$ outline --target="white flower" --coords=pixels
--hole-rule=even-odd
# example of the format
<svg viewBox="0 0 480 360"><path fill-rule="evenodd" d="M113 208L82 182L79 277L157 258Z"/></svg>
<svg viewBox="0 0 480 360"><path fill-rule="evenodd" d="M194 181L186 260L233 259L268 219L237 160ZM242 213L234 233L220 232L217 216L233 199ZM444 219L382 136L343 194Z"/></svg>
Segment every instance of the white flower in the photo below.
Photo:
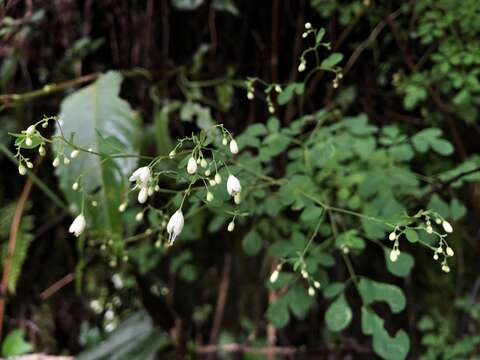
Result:
<svg viewBox="0 0 480 360"><path fill-rule="evenodd" d="M182 212L180 208L172 215L167 225L167 232L169 236L168 238L170 243L173 243L178 235L180 234L183 229L184 223L184 217Z"/></svg>
<svg viewBox="0 0 480 360"><path fill-rule="evenodd" d="M77 237L79 237L84 230L86 226L86 222L85 218L83 214L81 214L77 216L72 223L69 228L69 232L74 234Z"/></svg>
<svg viewBox="0 0 480 360"><path fill-rule="evenodd" d="M129 179L129 181L137 181L141 184L146 184L149 180L151 175L150 170L148 166L144 166L139 168L133 172L133 173Z"/></svg>
<svg viewBox="0 0 480 360"><path fill-rule="evenodd" d="M442 226L445 231L445 232L450 233L454 232L453 231L453 228L451 224L449 222L444 220L442 223Z"/></svg>
<svg viewBox="0 0 480 360"><path fill-rule="evenodd" d="M239 150L238 149L238 145L237 143L233 138L230 142L229 148L230 146L230 152L233 154L237 154Z"/></svg>
<svg viewBox="0 0 480 360"><path fill-rule="evenodd" d="M187 165L187 173L191 175L195 174L197 170L197 165L196 160L192 157L189 158Z"/></svg>
<svg viewBox="0 0 480 360"><path fill-rule="evenodd" d="M234 196L239 193L241 192L241 185L239 181L235 176L230 174L227 180L227 191L230 196Z"/></svg>
<svg viewBox="0 0 480 360"><path fill-rule="evenodd" d="M138 202L141 204L145 203L148 197L148 188L144 186L144 187L141 188L138 195Z"/></svg>
<svg viewBox="0 0 480 360"><path fill-rule="evenodd" d="M26 130L25 132L28 137L33 135L34 134L36 129L34 125L30 125Z"/></svg>

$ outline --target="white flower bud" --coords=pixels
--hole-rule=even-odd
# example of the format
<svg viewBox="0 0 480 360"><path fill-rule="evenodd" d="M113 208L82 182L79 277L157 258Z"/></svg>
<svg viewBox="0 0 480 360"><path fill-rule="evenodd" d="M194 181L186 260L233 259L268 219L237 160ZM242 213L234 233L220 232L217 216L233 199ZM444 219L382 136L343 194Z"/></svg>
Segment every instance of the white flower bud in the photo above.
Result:
<svg viewBox="0 0 480 360"><path fill-rule="evenodd" d="M33 143L32 139L28 136L27 136L25 140L25 142L27 146L31 146Z"/></svg>
<svg viewBox="0 0 480 360"><path fill-rule="evenodd" d="M315 289L313 287L309 287L308 290L308 295L312 297L315 295Z"/></svg>
<svg viewBox="0 0 480 360"><path fill-rule="evenodd" d="M227 191L230 196L235 196L236 194L241 192L241 185L239 181L235 176L230 174L227 180Z"/></svg>
<svg viewBox="0 0 480 360"><path fill-rule="evenodd" d="M395 262L397 261L398 257L397 251L393 250L390 253L390 257L389 255L390 261Z"/></svg>
<svg viewBox="0 0 480 360"><path fill-rule="evenodd" d="M207 202L209 202L213 201L214 197L214 196L211 192L207 192L206 197Z"/></svg>
<svg viewBox="0 0 480 360"><path fill-rule="evenodd" d="M83 214L81 214L77 216L72 223L69 228L69 232L74 234L77 237L79 237L84 230L86 226L86 222L85 218Z"/></svg>
<svg viewBox="0 0 480 360"><path fill-rule="evenodd" d="M27 173L27 169L24 165L20 164L18 167L18 171L20 175L25 175Z"/></svg>
<svg viewBox="0 0 480 360"><path fill-rule="evenodd" d="M98 203L97 201L93 200L91 203L91 204L93 207L97 207Z"/></svg>
<svg viewBox="0 0 480 360"><path fill-rule="evenodd" d="M26 130L25 132L27 136L28 137L32 136L35 133L36 129L34 125L30 125Z"/></svg>
<svg viewBox="0 0 480 360"><path fill-rule="evenodd" d="M146 187L142 187L139 192L138 197L138 202L141 204L145 203L148 197L148 188Z"/></svg>
<svg viewBox="0 0 480 360"><path fill-rule="evenodd" d="M301 275L304 279L308 278L308 272L306 270L302 269L301 271Z"/></svg>
<svg viewBox="0 0 480 360"><path fill-rule="evenodd" d="M232 221L228 224L227 229L228 230L226 231L231 232L234 230L235 226L235 225L234 221Z"/></svg>
<svg viewBox="0 0 480 360"><path fill-rule="evenodd" d="M72 151L70 155L70 156L72 159L76 158L79 154L79 150L76 149Z"/></svg>
<svg viewBox="0 0 480 360"><path fill-rule="evenodd" d="M395 232L391 232L389 235L389 237L388 237L390 241L394 241L396 238L396 234Z"/></svg>
<svg viewBox="0 0 480 360"><path fill-rule="evenodd" d="M443 266L442 264L442 271L446 272L447 273L451 272L450 271L450 269L448 265L444 264Z"/></svg>
<svg viewBox="0 0 480 360"><path fill-rule="evenodd" d="M233 138L230 142L229 149L230 147L230 152L233 154L237 154L239 150L238 149L238 145L237 143Z"/></svg>
<svg viewBox="0 0 480 360"><path fill-rule="evenodd" d="M60 164L60 160L57 156L53 161L52 163L53 167L58 167Z"/></svg>
<svg viewBox="0 0 480 360"><path fill-rule="evenodd" d="M187 173L191 175L195 174L197 170L197 165L196 160L192 157L189 158L187 165Z"/></svg>
<svg viewBox="0 0 480 360"><path fill-rule="evenodd" d="M67 165L70 163L70 159L69 158L65 156L63 160L64 160L64 164Z"/></svg>
<svg viewBox="0 0 480 360"><path fill-rule="evenodd" d="M433 228L429 225L427 225L426 229L425 229L428 234L434 233L433 232Z"/></svg>
<svg viewBox="0 0 480 360"><path fill-rule="evenodd" d="M279 272L278 270L274 270L270 276L269 280L272 284L276 282L277 281L279 276Z"/></svg>
<svg viewBox="0 0 480 360"><path fill-rule="evenodd" d="M46 151L44 146L40 146L38 151L40 156L45 156L46 152Z"/></svg>
<svg viewBox="0 0 480 360"><path fill-rule="evenodd" d="M206 177L210 176L211 172L208 168L207 170L205 170L204 174Z"/></svg>
<svg viewBox="0 0 480 360"><path fill-rule="evenodd" d="M148 189L148 190L147 192L148 196L152 196L154 193L154 188L153 186L149 186Z"/></svg>
<svg viewBox="0 0 480 360"><path fill-rule="evenodd" d="M184 217L182 212L179 208L171 217L167 225L167 230L169 243L173 243L178 235L180 234L183 229L184 223Z"/></svg>
<svg viewBox="0 0 480 360"><path fill-rule="evenodd" d="M254 99L254 93L252 91L248 91L247 94L247 98L250 100Z"/></svg>
<svg viewBox="0 0 480 360"><path fill-rule="evenodd" d="M26 162L27 168L32 169L33 167L33 163L29 161Z"/></svg>
<svg viewBox="0 0 480 360"><path fill-rule="evenodd" d="M123 212L125 211L127 207L127 203L125 202L124 202L120 204L118 208L118 211L122 213Z"/></svg>
<svg viewBox="0 0 480 360"><path fill-rule="evenodd" d="M212 187L217 185L217 184L214 179L210 179L209 181L209 185L212 186Z"/></svg>
<svg viewBox="0 0 480 360"><path fill-rule="evenodd" d="M241 203L241 195L242 194L238 193L234 195L234 202L237 206L238 205Z"/></svg>
<svg viewBox="0 0 480 360"><path fill-rule="evenodd" d="M451 257L452 256L454 255L454 250L450 247L448 246L446 249L446 254Z"/></svg>
<svg viewBox="0 0 480 360"><path fill-rule="evenodd" d="M175 150L173 150L168 154L170 155L168 155L170 159L173 159L174 158L176 154Z"/></svg>
<svg viewBox="0 0 480 360"><path fill-rule="evenodd" d="M298 72L302 72L306 69L306 65L304 61L303 61L299 64L298 68Z"/></svg>
<svg viewBox="0 0 480 360"><path fill-rule="evenodd" d="M314 281L314 283L313 283L315 288L318 289L322 286L321 285L319 281Z"/></svg>
<svg viewBox="0 0 480 360"><path fill-rule="evenodd" d="M445 232L450 233L454 232L453 231L453 228L451 224L449 222L444 220L442 223L442 226L445 231Z"/></svg>
<svg viewBox="0 0 480 360"><path fill-rule="evenodd" d="M144 214L143 212L138 212L135 217L136 221L138 222L142 221Z"/></svg>
<svg viewBox="0 0 480 360"><path fill-rule="evenodd" d="M74 191L78 190L79 186L78 182L74 182L72 186L72 188Z"/></svg>
<svg viewBox="0 0 480 360"><path fill-rule="evenodd" d="M223 145L227 145L228 143L228 141L226 137L223 137L222 142Z"/></svg>
<svg viewBox="0 0 480 360"><path fill-rule="evenodd" d="M438 260L439 257L437 253L434 253L433 258L434 260Z"/></svg>
<svg viewBox="0 0 480 360"><path fill-rule="evenodd" d="M312 26L310 22L306 22L308 23L305 23L305 29L309 30L310 28L311 30Z"/></svg>
<svg viewBox="0 0 480 360"><path fill-rule="evenodd" d="M216 184L220 184L222 180L221 175L218 173L216 173L214 177L214 180Z"/></svg>
<svg viewBox="0 0 480 360"><path fill-rule="evenodd" d="M206 168L208 165L208 164L207 160L203 158L202 160L201 158L200 165L202 168Z"/></svg>

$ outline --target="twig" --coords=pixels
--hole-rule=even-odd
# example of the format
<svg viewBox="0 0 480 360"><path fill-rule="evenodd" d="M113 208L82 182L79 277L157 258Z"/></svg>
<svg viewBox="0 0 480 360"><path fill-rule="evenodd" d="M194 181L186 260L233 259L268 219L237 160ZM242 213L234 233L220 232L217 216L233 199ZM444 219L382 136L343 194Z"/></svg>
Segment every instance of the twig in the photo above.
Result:
<svg viewBox="0 0 480 360"><path fill-rule="evenodd" d="M62 288L67 285L74 280L75 276L74 273L70 273L65 276L56 282L41 293L40 294L40 299L45 300L51 296Z"/></svg>
<svg viewBox="0 0 480 360"><path fill-rule="evenodd" d="M32 179L28 178L23 188L17 204L10 228L10 233L7 253L4 261L2 281L0 285L0 339L2 335L3 322L5 309L6 294L8 288L12 262L16 247L17 234L21 223L22 214L24 209L33 184Z"/></svg>
<svg viewBox="0 0 480 360"><path fill-rule="evenodd" d="M425 194L423 197L427 198L435 193L443 190L449 186L451 184L459 180L463 177L473 174L477 172L480 172L480 167L478 167L471 170L465 171L460 173L445 181L442 181L438 180L438 184L433 186L432 190Z"/></svg>
<svg viewBox="0 0 480 360"><path fill-rule="evenodd" d="M217 301L210 338L209 343L212 344L216 344L218 340L218 336L220 331L221 323L223 318L229 285L231 268L232 258L231 253L227 253L223 266L222 277L219 288Z"/></svg>

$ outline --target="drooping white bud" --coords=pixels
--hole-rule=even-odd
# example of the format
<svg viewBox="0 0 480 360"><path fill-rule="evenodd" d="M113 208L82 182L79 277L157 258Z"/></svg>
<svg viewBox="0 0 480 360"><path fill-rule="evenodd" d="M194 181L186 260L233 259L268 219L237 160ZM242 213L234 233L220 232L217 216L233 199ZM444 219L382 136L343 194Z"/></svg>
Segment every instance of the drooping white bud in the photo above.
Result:
<svg viewBox="0 0 480 360"><path fill-rule="evenodd" d="M206 159L202 158L200 162L200 166L203 168L206 168L208 165L208 163Z"/></svg>
<svg viewBox="0 0 480 360"><path fill-rule="evenodd" d="M148 197L148 188L144 186L144 187L141 188L138 195L138 202L141 204L145 203Z"/></svg>
<svg viewBox="0 0 480 360"><path fill-rule="evenodd" d="M235 226L235 225L234 221L232 221L228 224L227 229L228 230L226 231L231 232L234 230Z"/></svg>
<svg viewBox="0 0 480 360"><path fill-rule="evenodd" d="M217 185L217 184L214 179L210 179L209 181L209 185L212 186L212 187Z"/></svg>
<svg viewBox="0 0 480 360"><path fill-rule="evenodd" d="M278 270L274 270L270 276L269 280L272 284L276 282L277 281L279 276L279 272Z"/></svg>
<svg viewBox="0 0 480 360"><path fill-rule="evenodd" d="M318 289L322 286L321 285L319 281L314 281L314 283L313 283L315 288Z"/></svg>
<svg viewBox="0 0 480 360"><path fill-rule="evenodd" d="M396 234L395 232L391 232L389 235L389 237L388 237L390 241L394 241L396 238Z"/></svg>
<svg viewBox="0 0 480 360"><path fill-rule="evenodd" d="M124 202L119 205L118 210L119 212L123 212L125 211L127 207L127 204L128 203Z"/></svg>
<svg viewBox="0 0 480 360"><path fill-rule="evenodd" d="M170 159L173 159L174 158L176 154L175 150L173 150L168 154L170 155L168 155Z"/></svg>
<svg viewBox="0 0 480 360"><path fill-rule="evenodd" d="M444 264L443 266L442 264L442 271L446 272L446 273L450 272L450 269L448 265Z"/></svg>
<svg viewBox="0 0 480 360"><path fill-rule="evenodd" d="M228 141L226 137L223 137L222 142L223 145L227 145L228 143Z"/></svg>
<svg viewBox="0 0 480 360"><path fill-rule="evenodd" d="M72 186L72 188L74 191L78 190L79 186L78 182L74 182Z"/></svg>
<svg viewBox="0 0 480 360"><path fill-rule="evenodd" d="M191 175L195 174L197 170L197 165L196 160L192 157L190 157L187 164L187 173Z"/></svg>
<svg viewBox="0 0 480 360"><path fill-rule="evenodd" d="M52 163L53 167L58 167L60 164L60 160L57 156L53 161Z"/></svg>
<svg viewBox="0 0 480 360"><path fill-rule="evenodd" d="M18 167L18 171L20 175L25 175L27 173L27 169L24 165L20 164Z"/></svg>
<svg viewBox="0 0 480 360"><path fill-rule="evenodd" d="M64 160L64 164L67 165L70 163L70 160L66 155L63 160Z"/></svg>
<svg viewBox="0 0 480 360"><path fill-rule="evenodd" d="M25 132L27 136L28 137L32 136L35 133L36 129L34 125L30 125L26 130Z"/></svg>
<svg viewBox="0 0 480 360"><path fill-rule="evenodd" d="M445 232L449 233L452 233L453 232L453 228L451 224L447 221L445 219L442 223L442 226L445 231Z"/></svg>
<svg viewBox="0 0 480 360"><path fill-rule="evenodd" d="M136 221L139 222L143 219L144 213L142 212L138 212L135 217Z"/></svg>
<svg viewBox="0 0 480 360"><path fill-rule="evenodd" d="M38 151L40 156L45 156L46 152L46 151L44 146L40 146Z"/></svg>
<svg viewBox="0 0 480 360"><path fill-rule="evenodd" d="M230 174L227 180L227 191L230 196L235 196L236 194L241 192L241 185L238 179L234 175Z"/></svg>
<svg viewBox="0 0 480 360"><path fill-rule="evenodd" d="M398 254L396 250L392 250L390 253L390 257L389 255L390 261L395 262L396 262L398 258Z"/></svg>
<svg viewBox="0 0 480 360"><path fill-rule="evenodd" d="M76 158L79 154L80 153L79 150L76 149L72 151L70 155L70 156L72 159Z"/></svg>
<svg viewBox="0 0 480 360"><path fill-rule="evenodd" d="M315 289L313 287L309 287L308 290L308 295L312 297L315 295Z"/></svg>
<svg viewBox="0 0 480 360"><path fill-rule="evenodd" d="M454 255L454 250L450 247L448 246L446 249L446 254L451 257L452 256Z"/></svg>
<svg viewBox="0 0 480 360"><path fill-rule="evenodd" d="M221 175L218 173L216 173L214 177L214 180L216 184L220 184L222 180Z"/></svg>
<svg viewBox="0 0 480 360"><path fill-rule="evenodd" d="M298 72L302 72L306 69L306 65L304 61L303 61L299 64L298 68Z"/></svg>
<svg viewBox="0 0 480 360"><path fill-rule="evenodd" d="M229 149L230 147L230 152L233 154L237 154L238 152L239 151L237 142L233 139L230 142Z"/></svg>
<svg viewBox="0 0 480 360"><path fill-rule="evenodd" d="M167 225L167 227L168 239L170 243L173 243L178 235L180 234L183 229L184 223L184 217L182 212L179 208L171 217Z"/></svg>
<svg viewBox="0 0 480 360"><path fill-rule="evenodd" d="M241 195L240 193L236 193L234 196L234 202L237 206L238 205L241 203Z"/></svg>
<svg viewBox="0 0 480 360"><path fill-rule="evenodd" d="M33 163L29 161L26 162L27 168L32 169L33 167Z"/></svg>
<svg viewBox="0 0 480 360"><path fill-rule="evenodd" d="M309 30L310 28L311 30L312 26L310 22L306 22L308 23L305 23L305 29Z"/></svg>
<svg viewBox="0 0 480 360"><path fill-rule="evenodd" d="M25 142L27 146L31 146L33 143L32 139L28 136L27 136L25 140Z"/></svg>
<svg viewBox="0 0 480 360"><path fill-rule="evenodd" d="M210 191L208 192L207 193L206 198L207 202L209 202L213 201L214 197L214 196Z"/></svg>
<svg viewBox="0 0 480 360"><path fill-rule="evenodd" d="M77 237L79 237L84 230L86 226L86 222L85 218L83 214L81 214L77 216L72 223L69 228L69 232L74 234Z"/></svg>

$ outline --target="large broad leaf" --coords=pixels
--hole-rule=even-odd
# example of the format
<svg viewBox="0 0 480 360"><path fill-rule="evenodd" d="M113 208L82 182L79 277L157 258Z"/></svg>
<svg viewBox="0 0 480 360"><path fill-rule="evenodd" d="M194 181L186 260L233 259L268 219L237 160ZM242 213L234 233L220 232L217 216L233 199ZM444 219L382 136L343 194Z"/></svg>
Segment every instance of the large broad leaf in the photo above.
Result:
<svg viewBox="0 0 480 360"><path fill-rule="evenodd" d="M2 344L2 355L5 356L10 357L22 355L29 352L33 350L33 346L29 343L24 340L25 332L21 329L17 329L9 333L5 338Z"/></svg>
<svg viewBox="0 0 480 360"><path fill-rule="evenodd" d="M344 295L342 294L330 305L325 314L325 321L328 328L332 331L338 332L346 328L350 323L352 319L352 313L351 309L346 300Z"/></svg>
<svg viewBox="0 0 480 360"><path fill-rule="evenodd" d="M151 319L145 311L139 311L131 316L122 323L119 326L107 339L94 347L83 352L75 358L78 360L98 360L102 359L129 360L153 360L157 351L161 348L169 344L168 336L153 327Z"/></svg>
<svg viewBox="0 0 480 360"><path fill-rule="evenodd" d="M62 102L56 134L61 134L79 147L107 155L101 156L83 152L68 165L62 165L56 170L60 180L60 186L71 206L73 212L78 213L81 208L81 196L79 192L72 191L72 185L75 181L98 202L98 208L86 207L89 227L97 227L117 232L121 230L117 209L128 186L128 177L137 165L136 156L111 158L110 155L119 155L123 154L136 155L139 151L139 126L128 103L118 97L122 76L115 72L109 72L99 78L95 83L76 92L69 96ZM56 143L56 150L66 155L70 155L71 149L63 149L61 143ZM89 206L89 201L84 204Z"/></svg>

